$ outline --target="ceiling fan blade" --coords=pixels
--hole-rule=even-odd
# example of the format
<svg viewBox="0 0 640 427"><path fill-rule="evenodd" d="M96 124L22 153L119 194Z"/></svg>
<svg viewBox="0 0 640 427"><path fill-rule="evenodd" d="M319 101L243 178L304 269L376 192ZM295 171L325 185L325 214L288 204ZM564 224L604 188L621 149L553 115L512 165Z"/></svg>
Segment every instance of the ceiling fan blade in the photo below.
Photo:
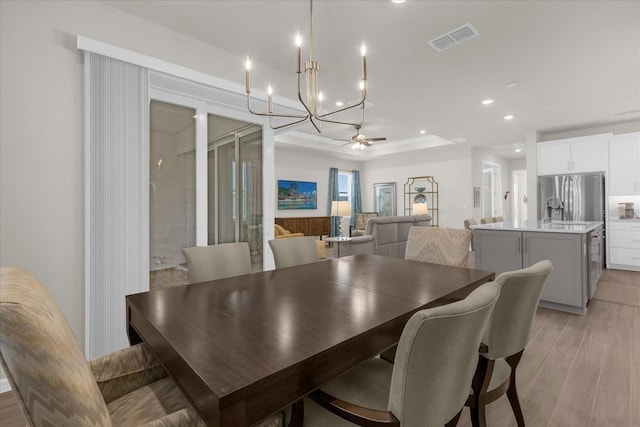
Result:
<svg viewBox="0 0 640 427"><path fill-rule="evenodd" d="M366 141L384 141L388 138L384 137L380 137L376 138L365 138Z"/></svg>

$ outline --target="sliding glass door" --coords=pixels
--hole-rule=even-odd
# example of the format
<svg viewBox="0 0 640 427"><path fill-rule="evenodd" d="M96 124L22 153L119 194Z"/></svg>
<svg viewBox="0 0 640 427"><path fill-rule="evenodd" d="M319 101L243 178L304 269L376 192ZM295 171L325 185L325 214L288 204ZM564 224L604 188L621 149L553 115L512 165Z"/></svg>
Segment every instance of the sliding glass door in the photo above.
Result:
<svg viewBox="0 0 640 427"><path fill-rule="evenodd" d="M208 244L236 242L249 242L254 269L261 269L262 265L262 136L261 127L245 123L242 127L208 142ZM220 119L210 114L210 123Z"/></svg>

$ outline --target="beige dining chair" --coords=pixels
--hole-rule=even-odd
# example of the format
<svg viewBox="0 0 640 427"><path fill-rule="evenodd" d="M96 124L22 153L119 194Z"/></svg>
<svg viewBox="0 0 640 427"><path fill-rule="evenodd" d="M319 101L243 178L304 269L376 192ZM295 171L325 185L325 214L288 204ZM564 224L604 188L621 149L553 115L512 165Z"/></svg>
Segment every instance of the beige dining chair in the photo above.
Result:
<svg viewBox="0 0 640 427"><path fill-rule="evenodd" d="M471 230L467 229L446 228L432 227L410 227L404 259L463 267L467 265L470 245L473 234Z"/></svg>
<svg viewBox="0 0 640 427"><path fill-rule="evenodd" d="M251 260L249 246L247 242L239 242L197 247L188 247L182 249L187 264L189 279L189 283L196 283L214 280L229 277L247 274L252 272Z"/></svg>
<svg viewBox="0 0 640 427"><path fill-rule="evenodd" d="M469 229L471 225L472 226L477 225L477 221L473 218L469 218L464 220L464 227L465 229Z"/></svg>
<svg viewBox="0 0 640 427"><path fill-rule="evenodd" d="M516 371L528 341L534 316L545 284L552 269L552 262L545 260L525 269L501 273L494 282L500 287L500 295L486 328L482 342L478 364L472 385L472 391L465 405L470 407L472 421L474 426L486 426L485 406L499 398L506 393L519 427L523 427L525 424L516 389Z"/></svg>
<svg viewBox="0 0 640 427"><path fill-rule="evenodd" d="M286 239L269 240L269 244L274 256L276 269L315 262L319 260L317 247L315 238L311 236L297 237Z"/></svg>
<svg viewBox="0 0 640 427"><path fill-rule="evenodd" d="M480 221L482 225L483 224L493 223L495 222L493 217L484 217L483 219L482 217Z"/></svg>
<svg viewBox="0 0 640 427"><path fill-rule="evenodd" d="M467 398L478 356L477 351L483 331L499 293L499 286L493 282L488 282L474 291L462 301L419 311L409 319L400 337L395 365L376 358L372 359L332 381L305 399L305 410L304 425L316 427L336 427L357 425L379 425L374 423L364 424L365 420L387 421L383 425L396 426L455 426Z"/></svg>
<svg viewBox="0 0 640 427"><path fill-rule="evenodd" d="M502 216L496 216L494 217L493 218L493 222L502 222L504 221L504 217Z"/></svg>

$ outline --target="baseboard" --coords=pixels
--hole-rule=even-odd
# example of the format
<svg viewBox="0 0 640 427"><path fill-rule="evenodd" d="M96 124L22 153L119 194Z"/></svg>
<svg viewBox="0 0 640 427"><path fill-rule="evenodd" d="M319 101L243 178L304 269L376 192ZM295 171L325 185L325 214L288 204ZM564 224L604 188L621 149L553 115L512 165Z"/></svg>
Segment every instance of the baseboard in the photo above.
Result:
<svg viewBox="0 0 640 427"><path fill-rule="evenodd" d="M4 378L0 380L0 394L3 393L10 391L11 391L11 388L7 378Z"/></svg>

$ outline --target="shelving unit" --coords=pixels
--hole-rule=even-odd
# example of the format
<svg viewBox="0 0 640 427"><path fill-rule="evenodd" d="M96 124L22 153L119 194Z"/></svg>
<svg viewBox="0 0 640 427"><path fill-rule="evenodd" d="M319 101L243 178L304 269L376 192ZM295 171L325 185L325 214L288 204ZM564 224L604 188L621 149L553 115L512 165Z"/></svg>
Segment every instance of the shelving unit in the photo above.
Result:
<svg viewBox="0 0 640 427"><path fill-rule="evenodd" d="M428 209L428 213L432 218L431 223L433 227L438 227L439 223L439 210L438 187L438 183L433 176L421 176L417 177L409 177L407 181L404 185L404 216L415 215L413 207L414 203L426 203Z"/></svg>

